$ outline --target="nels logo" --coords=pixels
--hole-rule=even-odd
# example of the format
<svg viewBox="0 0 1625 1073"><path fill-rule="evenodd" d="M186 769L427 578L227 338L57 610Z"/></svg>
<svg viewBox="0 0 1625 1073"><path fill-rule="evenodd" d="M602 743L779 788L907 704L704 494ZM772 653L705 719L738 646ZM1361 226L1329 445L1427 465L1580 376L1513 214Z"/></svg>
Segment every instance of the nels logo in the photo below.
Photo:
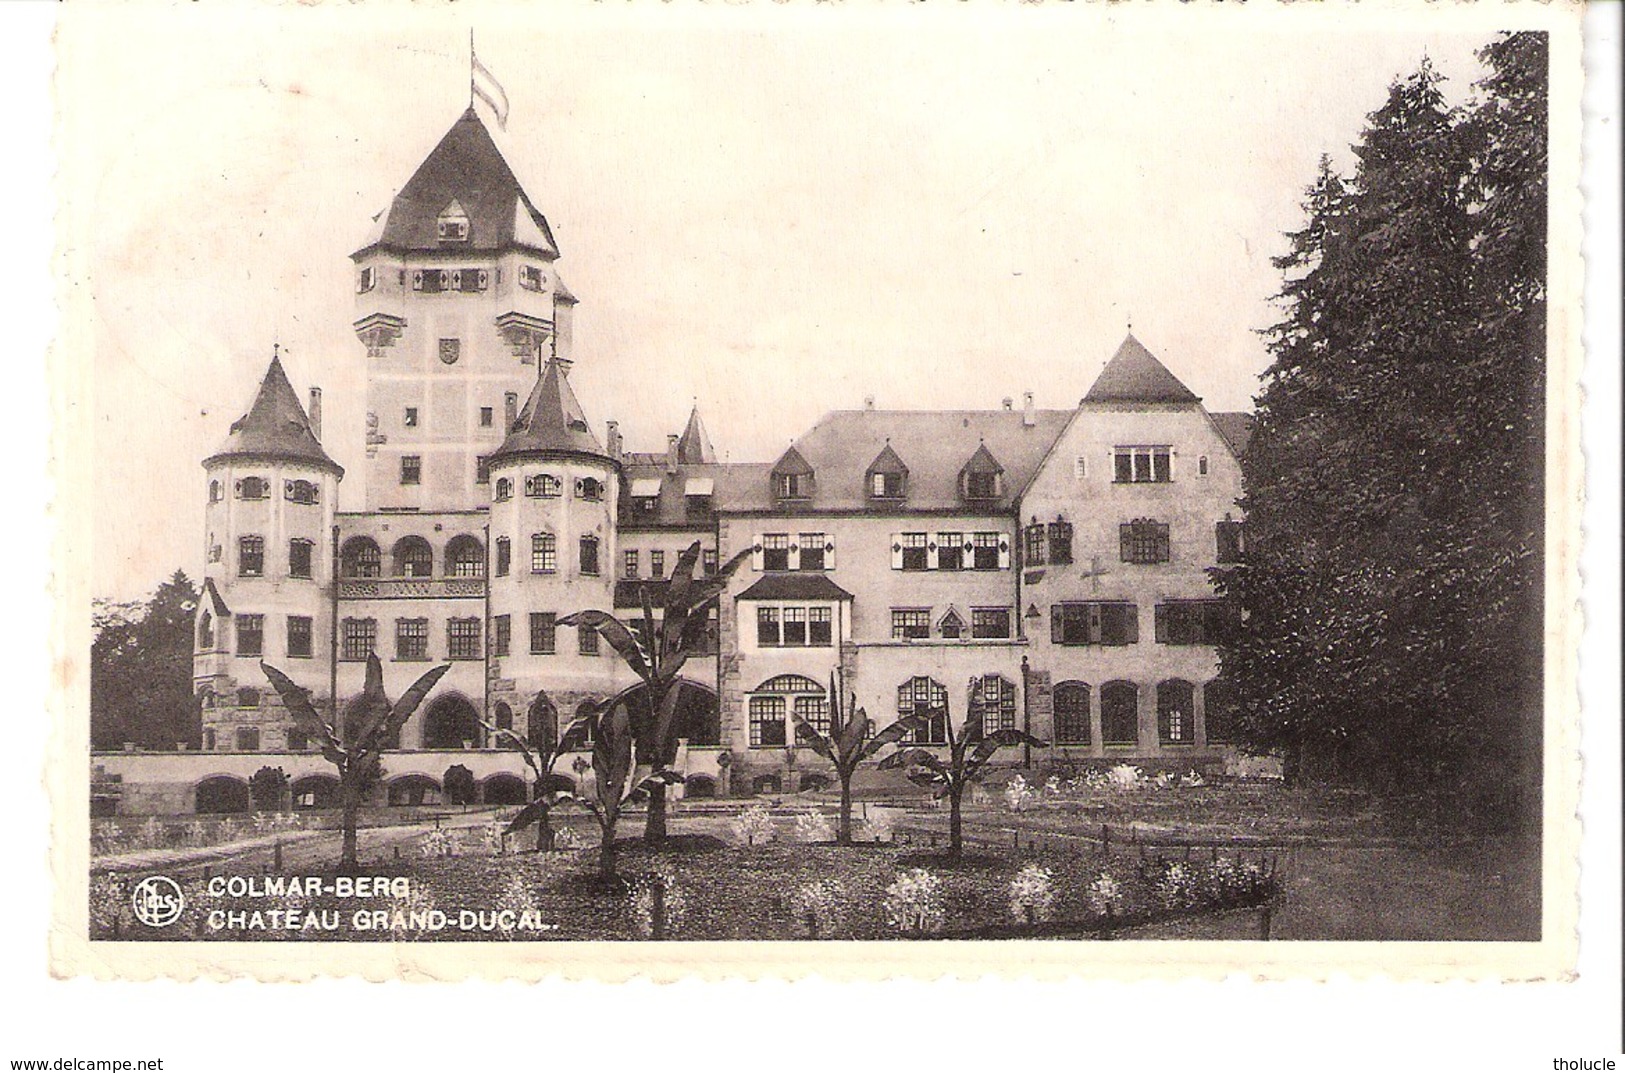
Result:
<svg viewBox="0 0 1625 1073"><path fill-rule="evenodd" d="M137 920L148 927L161 928L172 924L180 918L185 905L185 899L180 887L174 880L164 876L150 876L138 882L132 893L132 909Z"/></svg>

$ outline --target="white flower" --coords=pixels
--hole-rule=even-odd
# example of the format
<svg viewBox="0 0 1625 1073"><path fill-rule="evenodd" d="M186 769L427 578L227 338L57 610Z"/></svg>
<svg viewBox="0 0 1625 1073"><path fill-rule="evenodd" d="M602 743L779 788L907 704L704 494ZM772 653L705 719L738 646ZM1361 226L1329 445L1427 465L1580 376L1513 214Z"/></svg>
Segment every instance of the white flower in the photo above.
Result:
<svg viewBox="0 0 1625 1073"><path fill-rule="evenodd" d="M1032 800L1033 794L1023 776L1017 774L1005 788L1004 795L1007 807L1014 811L1023 811Z"/></svg>
<svg viewBox="0 0 1625 1073"><path fill-rule="evenodd" d="M802 884L791 896L790 908L794 916L795 925L800 932L814 938L830 938L836 933L843 918L842 899L845 890L837 880L815 880Z"/></svg>
<svg viewBox="0 0 1625 1073"><path fill-rule="evenodd" d="M923 869L903 871L886 889L884 905L889 925L905 933L924 934L940 931L945 919L942 882L937 876Z"/></svg>
<svg viewBox="0 0 1625 1073"><path fill-rule="evenodd" d="M419 854L425 858L435 858L448 857L453 854L450 836L445 830L437 828L425 834L419 842Z"/></svg>
<svg viewBox="0 0 1625 1073"><path fill-rule="evenodd" d="M749 846L771 841L773 836L773 819L767 808L761 805L752 805L741 812L734 820L731 827L736 838Z"/></svg>
<svg viewBox="0 0 1625 1073"><path fill-rule="evenodd" d="M1111 787L1118 790L1130 790L1139 788L1144 785L1145 778L1140 768L1125 763L1117 765L1110 769L1106 776Z"/></svg>
<svg viewBox="0 0 1625 1073"><path fill-rule="evenodd" d="M819 812L810 810L797 815L794 826L795 840L802 843L820 843L832 841L835 833L828 820Z"/></svg>
<svg viewBox="0 0 1625 1073"><path fill-rule="evenodd" d="M1095 913L1102 915L1118 907L1121 897L1121 889L1119 884L1110 874L1104 872L1088 886L1087 895L1090 906Z"/></svg>
<svg viewBox="0 0 1625 1073"><path fill-rule="evenodd" d="M635 883L629 895L628 910L635 930L644 938L652 938L654 934L654 911L655 891L658 886L663 891L662 904L665 938L674 935L682 925L686 911L686 897L673 872L665 870L651 873Z"/></svg>
<svg viewBox="0 0 1625 1073"><path fill-rule="evenodd" d="M862 823L860 830L860 840L875 842L891 842L894 831L894 820L891 811L882 809L871 813Z"/></svg>
<svg viewBox="0 0 1625 1073"><path fill-rule="evenodd" d="M1052 873L1035 863L1029 863L1018 872L1009 885L1009 902L1011 914L1018 924L1038 922L1049 919L1054 900Z"/></svg>
<svg viewBox="0 0 1625 1073"><path fill-rule="evenodd" d="M1203 776L1192 768L1180 781L1181 785L1187 787L1201 787L1206 785Z"/></svg>

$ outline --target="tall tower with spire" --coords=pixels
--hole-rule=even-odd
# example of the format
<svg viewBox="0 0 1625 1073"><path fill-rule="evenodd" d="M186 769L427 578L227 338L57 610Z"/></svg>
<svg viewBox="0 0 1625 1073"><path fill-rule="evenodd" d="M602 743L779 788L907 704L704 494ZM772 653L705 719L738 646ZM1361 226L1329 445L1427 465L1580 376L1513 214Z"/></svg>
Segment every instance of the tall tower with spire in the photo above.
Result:
<svg viewBox="0 0 1625 1073"><path fill-rule="evenodd" d="M488 462L550 359L566 374L572 358L570 318L576 300L556 274L559 252L546 219L523 188L472 106L457 120L375 222L373 230L355 254L356 334L366 348L368 366L366 509L390 511L473 510L489 503Z"/></svg>

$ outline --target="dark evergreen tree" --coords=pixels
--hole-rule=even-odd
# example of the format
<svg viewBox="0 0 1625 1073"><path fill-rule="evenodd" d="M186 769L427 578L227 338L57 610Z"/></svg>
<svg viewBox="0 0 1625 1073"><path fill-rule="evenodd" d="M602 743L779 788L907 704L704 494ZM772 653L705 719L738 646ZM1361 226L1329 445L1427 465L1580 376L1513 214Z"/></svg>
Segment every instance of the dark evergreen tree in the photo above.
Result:
<svg viewBox="0 0 1625 1073"><path fill-rule="evenodd" d="M192 626L199 591L182 571L177 571L145 601L120 604L98 602L95 611L90 690L92 748L116 749L129 741L148 748L173 748L182 741L196 748L201 738L200 712L192 691Z"/></svg>

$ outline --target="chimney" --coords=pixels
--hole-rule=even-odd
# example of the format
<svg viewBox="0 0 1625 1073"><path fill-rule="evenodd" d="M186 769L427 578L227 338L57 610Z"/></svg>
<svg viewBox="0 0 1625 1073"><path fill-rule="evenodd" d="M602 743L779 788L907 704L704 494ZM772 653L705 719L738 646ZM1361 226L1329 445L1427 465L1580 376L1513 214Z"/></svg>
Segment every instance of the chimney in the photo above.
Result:
<svg viewBox="0 0 1625 1073"><path fill-rule="evenodd" d="M322 429L322 390L318 387L311 387L309 395L309 422L313 434L318 441L321 439Z"/></svg>
<svg viewBox="0 0 1625 1073"><path fill-rule="evenodd" d="M676 434L668 434L666 470L668 474L676 474L678 465L678 445L680 437Z"/></svg>
<svg viewBox="0 0 1625 1073"><path fill-rule="evenodd" d="M511 431L517 418L518 398L516 393L510 392L505 394L504 405L505 422L504 427L505 433Z"/></svg>
<svg viewBox="0 0 1625 1073"><path fill-rule="evenodd" d="M1036 424L1036 417L1033 392L1029 391L1024 393L1023 399L1024 405L1023 425L1026 427L1034 427Z"/></svg>
<svg viewBox="0 0 1625 1073"><path fill-rule="evenodd" d="M617 421L610 419L607 423L606 446L611 457L618 459L622 456L622 440Z"/></svg>
<svg viewBox="0 0 1625 1073"><path fill-rule="evenodd" d="M1003 410L1008 412L1013 410L1013 399L1010 397L1004 397L1002 400L1002 406Z"/></svg>
<svg viewBox="0 0 1625 1073"><path fill-rule="evenodd" d="M872 395L866 395L864 398L864 409L867 411L873 411L875 407L875 397Z"/></svg>

